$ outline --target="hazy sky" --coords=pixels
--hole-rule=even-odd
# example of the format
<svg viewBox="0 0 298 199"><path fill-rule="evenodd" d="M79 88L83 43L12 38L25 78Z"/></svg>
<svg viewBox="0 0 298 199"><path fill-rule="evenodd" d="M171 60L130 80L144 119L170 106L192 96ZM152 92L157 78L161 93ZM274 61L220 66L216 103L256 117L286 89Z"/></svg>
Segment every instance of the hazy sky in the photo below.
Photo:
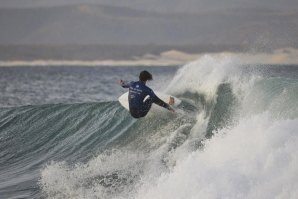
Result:
<svg viewBox="0 0 298 199"><path fill-rule="evenodd" d="M147 10L151 10L162 12L191 12L215 10L221 9L238 8L254 8L258 7L271 9L278 10L298 10L298 0L182 0L119 0L0 0L0 7L23 8L27 7L54 6L67 4L86 3L95 3L107 5L122 6L138 9Z"/></svg>
<svg viewBox="0 0 298 199"><path fill-rule="evenodd" d="M165 44L169 45L210 44L217 45L224 44L241 44L268 43L280 46L296 45L298 40L298 0L0 0L0 43L29 44L59 44L64 43L95 44ZM14 9L12 8L34 8L32 9ZM62 7L59 5L72 5Z"/></svg>

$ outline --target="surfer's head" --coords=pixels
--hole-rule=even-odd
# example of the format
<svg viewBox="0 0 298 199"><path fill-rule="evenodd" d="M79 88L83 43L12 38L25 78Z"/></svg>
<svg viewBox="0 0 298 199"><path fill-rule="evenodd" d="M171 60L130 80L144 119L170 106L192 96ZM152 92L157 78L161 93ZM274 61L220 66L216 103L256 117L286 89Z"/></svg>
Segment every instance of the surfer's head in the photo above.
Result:
<svg viewBox="0 0 298 199"><path fill-rule="evenodd" d="M139 80L145 82L148 80L152 80L152 74L145 70L146 71L141 71L139 76Z"/></svg>

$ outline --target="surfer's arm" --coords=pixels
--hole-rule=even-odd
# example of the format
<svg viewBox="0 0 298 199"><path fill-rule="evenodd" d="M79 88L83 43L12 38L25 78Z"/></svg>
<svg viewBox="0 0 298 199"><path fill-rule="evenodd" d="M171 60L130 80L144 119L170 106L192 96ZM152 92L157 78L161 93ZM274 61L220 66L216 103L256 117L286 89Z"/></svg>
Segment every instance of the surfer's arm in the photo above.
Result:
<svg viewBox="0 0 298 199"><path fill-rule="evenodd" d="M148 95L149 95L152 100L153 98L153 103L154 103L162 107L167 109L172 112L176 112L175 111L170 105L170 104L167 103L162 100L149 88L148 89Z"/></svg>
<svg viewBox="0 0 298 199"><path fill-rule="evenodd" d="M118 84L124 88L129 88L130 87L130 83L126 83L125 81L121 80L120 81L119 79Z"/></svg>
<svg viewBox="0 0 298 199"><path fill-rule="evenodd" d="M167 109L172 112L175 112L173 108L168 104L164 102L164 101L159 98L154 94L156 96L152 99L154 99L153 102L158 105Z"/></svg>

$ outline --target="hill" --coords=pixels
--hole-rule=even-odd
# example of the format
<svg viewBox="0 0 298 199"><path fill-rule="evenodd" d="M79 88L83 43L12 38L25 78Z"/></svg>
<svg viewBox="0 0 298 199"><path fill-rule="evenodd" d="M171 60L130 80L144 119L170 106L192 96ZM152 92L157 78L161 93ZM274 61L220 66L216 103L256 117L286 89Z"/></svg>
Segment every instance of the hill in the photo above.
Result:
<svg viewBox="0 0 298 199"><path fill-rule="evenodd" d="M201 11L197 13L188 14L184 13L162 13L151 11L145 11L123 7L101 5L83 4L54 7L30 8L22 9L12 8L0 9L0 44L31 45L67 45L71 44L86 45L104 45L108 44L119 45L145 45L149 44L160 45L199 45L206 44L214 46L221 46L225 45L230 46L241 46L245 45L249 47L260 46L265 46L269 48L291 46L294 42L298 41L298 12L286 12L261 8L239 9L227 9L223 11L215 12L207 12Z"/></svg>

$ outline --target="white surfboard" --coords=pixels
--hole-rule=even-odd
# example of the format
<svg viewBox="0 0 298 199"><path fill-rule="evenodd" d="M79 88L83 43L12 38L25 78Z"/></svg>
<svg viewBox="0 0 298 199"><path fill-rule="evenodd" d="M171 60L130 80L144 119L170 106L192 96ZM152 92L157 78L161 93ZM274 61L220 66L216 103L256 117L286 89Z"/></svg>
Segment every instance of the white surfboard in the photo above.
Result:
<svg viewBox="0 0 298 199"><path fill-rule="evenodd" d="M173 103L172 107L177 107L181 102L181 100L171 95L166 94L159 92L155 92L156 95L162 100L168 104L171 97L174 99L174 105ZM128 93L130 92L126 92L118 98L118 100L120 103L125 109L129 110ZM153 112L168 111L168 110L153 103L151 108L149 112Z"/></svg>

